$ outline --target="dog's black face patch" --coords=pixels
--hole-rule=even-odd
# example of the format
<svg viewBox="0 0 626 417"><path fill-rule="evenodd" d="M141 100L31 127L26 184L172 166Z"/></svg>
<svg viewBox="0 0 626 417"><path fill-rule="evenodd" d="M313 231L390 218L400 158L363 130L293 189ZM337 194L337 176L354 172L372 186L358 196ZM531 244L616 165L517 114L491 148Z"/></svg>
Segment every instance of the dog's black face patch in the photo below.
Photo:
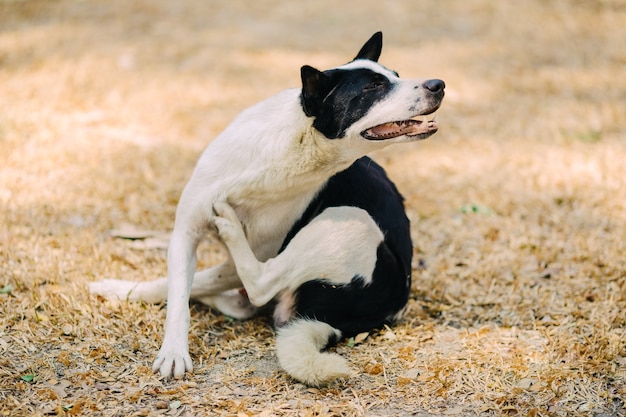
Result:
<svg viewBox="0 0 626 417"><path fill-rule="evenodd" d="M325 136L330 139L342 138L349 127L364 116L371 109L374 104L383 99L393 90L394 84L384 75L371 70L363 68L346 70L336 69L321 72L311 67L305 66L302 70L303 87L301 97L302 106L306 115L315 118L313 126Z"/></svg>

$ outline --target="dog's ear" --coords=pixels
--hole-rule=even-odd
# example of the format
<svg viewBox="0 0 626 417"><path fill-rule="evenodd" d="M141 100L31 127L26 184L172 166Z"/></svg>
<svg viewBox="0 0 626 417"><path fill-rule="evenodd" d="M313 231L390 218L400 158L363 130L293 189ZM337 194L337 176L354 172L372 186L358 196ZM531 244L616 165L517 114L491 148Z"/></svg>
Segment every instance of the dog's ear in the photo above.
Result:
<svg viewBox="0 0 626 417"><path fill-rule="evenodd" d="M331 89L329 77L322 72L310 66L306 65L301 67L302 90L301 97L301 101L303 109L306 115L310 117L318 115L318 112L321 102Z"/></svg>
<svg viewBox="0 0 626 417"><path fill-rule="evenodd" d="M354 59L354 60L361 59L365 59L377 62L381 54L382 50L382 32L379 31L374 34L363 46Z"/></svg>

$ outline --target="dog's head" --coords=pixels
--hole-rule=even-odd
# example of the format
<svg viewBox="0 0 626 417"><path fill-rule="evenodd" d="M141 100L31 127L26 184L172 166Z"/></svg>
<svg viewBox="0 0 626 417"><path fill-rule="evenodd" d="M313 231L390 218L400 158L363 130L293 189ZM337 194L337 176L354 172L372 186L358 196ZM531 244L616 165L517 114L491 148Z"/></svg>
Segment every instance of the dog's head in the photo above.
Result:
<svg viewBox="0 0 626 417"><path fill-rule="evenodd" d="M382 33L378 32L369 39L350 63L323 72L309 66L302 66L301 73L303 86L301 96L302 107L307 116L314 118L313 127L329 139L352 137L373 141L397 142L424 139L436 132L438 128L435 120L424 120L418 117L431 114L438 109L444 96L445 83L437 79L401 79L398 74L377 63L382 50Z"/></svg>

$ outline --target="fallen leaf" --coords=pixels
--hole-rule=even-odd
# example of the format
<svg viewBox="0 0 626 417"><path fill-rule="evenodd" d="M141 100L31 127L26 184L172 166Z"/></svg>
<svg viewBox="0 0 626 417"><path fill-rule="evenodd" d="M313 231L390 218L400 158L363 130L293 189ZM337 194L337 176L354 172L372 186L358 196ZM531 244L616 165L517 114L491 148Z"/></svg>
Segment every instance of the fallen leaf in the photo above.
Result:
<svg viewBox="0 0 626 417"><path fill-rule="evenodd" d="M35 318L36 322L47 322L49 321L49 317L46 315L42 313L35 311Z"/></svg>
<svg viewBox="0 0 626 417"><path fill-rule="evenodd" d="M389 340L396 340L397 338L397 337L393 331L389 330L382 336L386 339Z"/></svg>
<svg viewBox="0 0 626 417"><path fill-rule="evenodd" d="M34 374L30 373L31 374L26 374L22 376L21 377L22 380L26 382L33 382L34 378L35 378Z"/></svg>
<svg viewBox="0 0 626 417"><path fill-rule="evenodd" d="M445 415L459 415L463 413L464 411L464 407L462 406L458 406L447 410L442 413Z"/></svg>
<svg viewBox="0 0 626 417"><path fill-rule="evenodd" d="M406 371L401 375L403 378L412 379L416 379L420 376L420 372L418 368L413 368Z"/></svg>
<svg viewBox="0 0 626 417"><path fill-rule="evenodd" d="M384 371L384 367L380 364L378 363L374 363L376 364L369 364L365 365L364 370L367 373L372 375L376 375L380 374Z"/></svg>
<svg viewBox="0 0 626 417"><path fill-rule="evenodd" d="M109 385L104 383L99 382L95 382L94 387L99 391L109 390L111 389Z"/></svg>
<svg viewBox="0 0 626 417"><path fill-rule="evenodd" d="M160 236L151 237L141 240L134 240L131 245L132 248L141 250L160 249L166 249L169 247L170 235L168 234L158 235Z"/></svg>
<svg viewBox="0 0 626 417"><path fill-rule="evenodd" d="M521 389L524 390L528 390L532 386L535 381L531 378L524 378L520 380L515 384L515 388Z"/></svg>
<svg viewBox="0 0 626 417"><path fill-rule="evenodd" d="M358 333L354 338L354 343L356 344L360 343L365 340L369 336L369 332Z"/></svg>
<svg viewBox="0 0 626 417"><path fill-rule="evenodd" d="M133 240L140 239L144 239L155 236L160 235L166 232L161 231L142 229L130 224L124 224L118 228L110 230L110 235L114 237L125 239Z"/></svg>

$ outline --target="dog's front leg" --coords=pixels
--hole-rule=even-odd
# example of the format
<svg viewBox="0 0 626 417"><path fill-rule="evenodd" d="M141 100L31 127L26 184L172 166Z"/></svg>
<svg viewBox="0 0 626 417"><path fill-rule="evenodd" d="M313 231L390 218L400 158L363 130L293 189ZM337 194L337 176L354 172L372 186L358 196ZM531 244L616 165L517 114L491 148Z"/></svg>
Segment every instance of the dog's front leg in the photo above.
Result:
<svg viewBox="0 0 626 417"><path fill-rule="evenodd" d="M177 378L182 376L185 372L192 370L192 363L188 346L188 336L190 321L189 301L196 264L196 251L200 240L207 231L208 216L193 202L187 202L184 193L177 211L175 226L168 251L168 281L167 309L164 339L160 350L153 364L153 372L159 371L162 376L168 377L173 376Z"/></svg>

